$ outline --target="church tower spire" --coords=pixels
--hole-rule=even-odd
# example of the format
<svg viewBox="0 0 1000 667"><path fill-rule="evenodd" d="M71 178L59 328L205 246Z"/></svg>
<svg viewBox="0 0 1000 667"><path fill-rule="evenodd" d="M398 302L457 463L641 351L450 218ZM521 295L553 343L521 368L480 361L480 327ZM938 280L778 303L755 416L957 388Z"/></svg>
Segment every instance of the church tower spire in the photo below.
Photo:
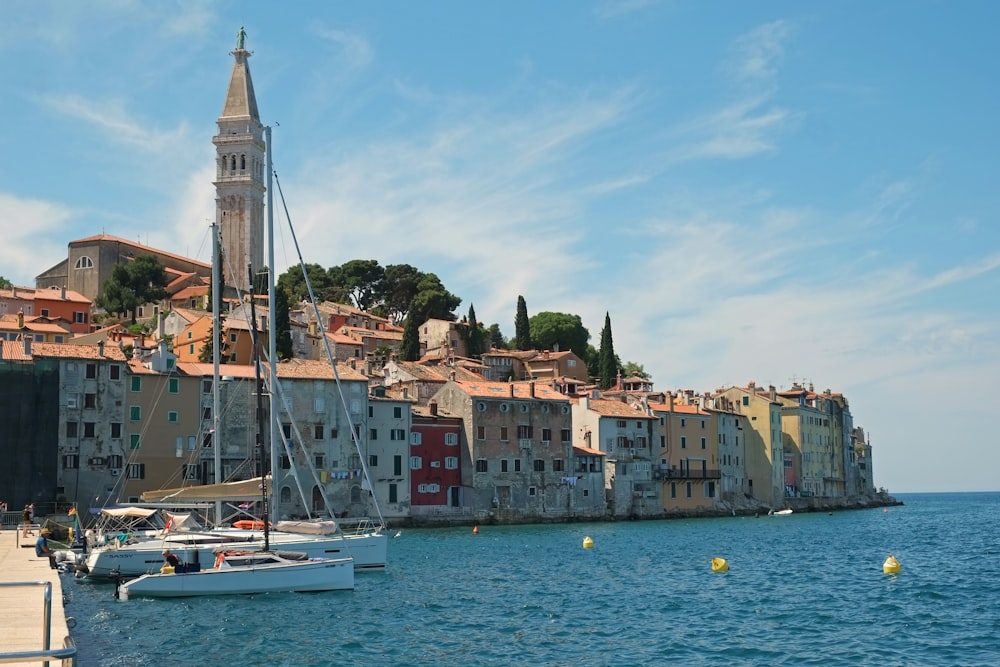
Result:
<svg viewBox="0 0 1000 667"><path fill-rule="evenodd" d="M247 265L251 265L255 272L264 268L264 236L265 148L263 132L247 60L253 54L245 48L246 33L242 26L237 35L237 46L231 53L234 63L222 112L217 121L219 133L212 139L217 151L216 198L216 220L221 237L221 244L224 261L223 280L226 285L247 292L250 288Z"/></svg>

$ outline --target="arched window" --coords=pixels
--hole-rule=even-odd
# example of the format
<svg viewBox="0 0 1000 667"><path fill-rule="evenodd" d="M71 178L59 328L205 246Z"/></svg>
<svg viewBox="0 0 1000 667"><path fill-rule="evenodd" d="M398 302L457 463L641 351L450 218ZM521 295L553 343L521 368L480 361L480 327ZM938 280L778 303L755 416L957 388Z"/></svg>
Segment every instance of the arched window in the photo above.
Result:
<svg viewBox="0 0 1000 667"><path fill-rule="evenodd" d="M314 486L312 490L312 510L316 511L324 509L324 504L322 492L318 486Z"/></svg>
<svg viewBox="0 0 1000 667"><path fill-rule="evenodd" d="M236 158L235 154L231 156L231 166L230 170L233 172L237 171L236 170Z"/></svg>
<svg viewBox="0 0 1000 667"><path fill-rule="evenodd" d="M285 503L291 503L291 488L288 486L282 486L280 493L280 502L284 504Z"/></svg>
<svg viewBox="0 0 1000 667"><path fill-rule="evenodd" d="M245 171L246 169L246 156L244 153L241 157L240 161L241 167L241 171Z"/></svg>
<svg viewBox="0 0 1000 667"><path fill-rule="evenodd" d="M82 256L77 259L75 266L76 269L89 269L94 267L94 262L87 256Z"/></svg>
<svg viewBox="0 0 1000 667"><path fill-rule="evenodd" d="M358 484L351 487L350 493L351 503L357 503L361 501L361 488Z"/></svg>

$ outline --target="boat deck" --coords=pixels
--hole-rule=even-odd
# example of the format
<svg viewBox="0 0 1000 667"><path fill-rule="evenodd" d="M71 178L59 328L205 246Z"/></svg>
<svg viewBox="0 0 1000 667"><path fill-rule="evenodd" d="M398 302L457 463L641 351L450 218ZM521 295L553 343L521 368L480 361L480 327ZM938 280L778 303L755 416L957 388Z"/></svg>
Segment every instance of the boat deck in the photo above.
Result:
<svg viewBox="0 0 1000 667"><path fill-rule="evenodd" d="M36 557L34 547L38 535L37 528L30 537L22 538L20 529L0 529L0 629L0 664L31 665L36 666L42 664L41 658L20 662L6 662L2 659L8 654L45 650L45 609L44 582L51 582L51 601L50 650L62 649L70 635L63 605L63 592L59 571L51 569L47 557ZM50 664L55 665L60 663L60 659L51 659ZM26 583L31 585L10 585ZM72 664L68 659L64 664Z"/></svg>

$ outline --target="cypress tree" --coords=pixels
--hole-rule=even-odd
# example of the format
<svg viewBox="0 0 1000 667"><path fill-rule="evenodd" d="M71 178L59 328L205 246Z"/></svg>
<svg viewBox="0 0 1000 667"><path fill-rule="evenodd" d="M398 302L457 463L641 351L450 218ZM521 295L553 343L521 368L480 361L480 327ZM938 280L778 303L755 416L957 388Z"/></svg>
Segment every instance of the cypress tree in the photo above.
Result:
<svg viewBox="0 0 1000 667"><path fill-rule="evenodd" d="M527 313L526 303L523 297L519 295L517 305L517 309L515 323L515 349L524 351L532 349L529 320Z"/></svg>
<svg viewBox="0 0 1000 667"><path fill-rule="evenodd" d="M471 303L468 314L468 325L467 352L470 357L477 357L483 354L484 350L484 335L476 317L474 307Z"/></svg>
<svg viewBox="0 0 1000 667"><path fill-rule="evenodd" d="M604 327L601 334L599 354L599 365L600 389L608 389L615 383L618 370L614 351L610 317L607 311Z"/></svg>
<svg viewBox="0 0 1000 667"><path fill-rule="evenodd" d="M400 358L403 361L417 361L419 358L419 323L417 314L411 311L405 321L403 334L399 350Z"/></svg>

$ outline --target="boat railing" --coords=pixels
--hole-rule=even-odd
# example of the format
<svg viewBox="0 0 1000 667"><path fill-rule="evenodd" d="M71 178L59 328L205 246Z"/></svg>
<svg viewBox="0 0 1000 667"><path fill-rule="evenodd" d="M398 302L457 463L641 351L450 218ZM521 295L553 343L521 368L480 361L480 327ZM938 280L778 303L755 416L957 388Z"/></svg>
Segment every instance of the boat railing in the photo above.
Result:
<svg viewBox="0 0 1000 667"><path fill-rule="evenodd" d="M0 587L43 587L42 649L32 651L0 652L0 664L6 664L30 662L44 662L47 666L50 659L61 660L63 664L72 667L76 665L77 648L70 635L64 638L63 647L58 649L51 649L52 595L52 583L47 581L36 581L32 582L0 582Z"/></svg>

